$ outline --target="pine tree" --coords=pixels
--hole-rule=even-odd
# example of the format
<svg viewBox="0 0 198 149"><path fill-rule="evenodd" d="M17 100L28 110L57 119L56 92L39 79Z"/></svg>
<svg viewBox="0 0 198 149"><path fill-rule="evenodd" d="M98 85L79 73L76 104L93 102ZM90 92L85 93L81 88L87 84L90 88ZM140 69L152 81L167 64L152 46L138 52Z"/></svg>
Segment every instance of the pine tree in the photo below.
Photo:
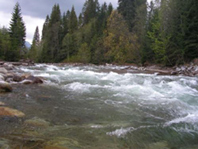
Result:
<svg viewBox="0 0 198 149"><path fill-rule="evenodd" d="M87 24L91 19L96 17L99 11L99 6L100 8L98 1L99 0L86 0L86 1L83 8L82 12L83 16L84 19L83 24Z"/></svg>
<svg viewBox="0 0 198 149"><path fill-rule="evenodd" d="M142 4L146 4L146 0L118 0L118 4L119 4L118 8L118 12L122 14L128 25L130 31L132 31L133 27L135 26L135 22L137 10Z"/></svg>
<svg viewBox="0 0 198 149"><path fill-rule="evenodd" d="M32 43L29 53L29 57L30 59L35 61L36 63L38 61L38 57L39 55L38 56L39 51L37 50L39 50L40 38L39 30L38 26L37 26L35 31Z"/></svg>
<svg viewBox="0 0 198 149"><path fill-rule="evenodd" d="M25 46L26 30L25 25L22 18L21 9L19 3L16 3L15 7L14 8L14 12L12 14L12 18L10 24L9 32L10 32L11 45L11 49L8 57L7 58L8 60L13 61L19 60L23 54L23 49Z"/></svg>
<svg viewBox="0 0 198 149"><path fill-rule="evenodd" d="M78 22L76 14L74 7L73 5L70 15L69 22L69 31L70 33L74 33L74 32L78 27Z"/></svg>
<svg viewBox="0 0 198 149"><path fill-rule="evenodd" d="M42 41L44 39L47 32L47 29L49 25L49 14L48 16L47 14L46 19L43 25L42 36Z"/></svg>
<svg viewBox="0 0 198 149"><path fill-rule="evenodd" d="M10 47L10 39L9 32L7 28L3 27L4 28L0 28L0 59L3 60L8 60L7 57L9 53Z"/></svg>
<svg viewBox="0 0 198 149"><path fill-rule="evenodd" d="M44 25L45 27L43 30L43 36L42 43L43 41L42 57L44 58L42 58L44 62L58 62L59 58L59 54L61 47L62 40L61 31L61 24L62 22L60 9L59 5L54 5L52 9L52 12L49 19L48 18L47 16L46 21Z"/></svg>

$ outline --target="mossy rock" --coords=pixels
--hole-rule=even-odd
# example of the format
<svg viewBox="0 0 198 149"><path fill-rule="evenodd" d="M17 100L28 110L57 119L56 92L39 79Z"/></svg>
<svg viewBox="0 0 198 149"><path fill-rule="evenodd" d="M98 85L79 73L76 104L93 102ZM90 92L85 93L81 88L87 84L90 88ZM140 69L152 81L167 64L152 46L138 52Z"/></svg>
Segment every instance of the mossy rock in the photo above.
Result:
<svg viewBox="0 0 198 149"><path fill-rule="evenodd" d="M46 144L44 148L45 149L68 149L72 148L79 149L81 148L79 144L76 140L71 140L73 139L60 137L58 138L53 139L50 141L46 142Z"/></svg>
<svg viewBox="0 0 198 149"><path fill-rule="evenodd" d="M168 144L166 141L163 141L159 142L153 143L148 146L148 149L169 149Z"/></svg>
<svg viewBox="0 0 198 149"><path fill-rule="evenodd" d="M26 120L24 123L25 125L35 127L41 128L39 127L45 128L50 126L50 123L46 121L45 120L40 118L34 117L34 118Z"/></svg>

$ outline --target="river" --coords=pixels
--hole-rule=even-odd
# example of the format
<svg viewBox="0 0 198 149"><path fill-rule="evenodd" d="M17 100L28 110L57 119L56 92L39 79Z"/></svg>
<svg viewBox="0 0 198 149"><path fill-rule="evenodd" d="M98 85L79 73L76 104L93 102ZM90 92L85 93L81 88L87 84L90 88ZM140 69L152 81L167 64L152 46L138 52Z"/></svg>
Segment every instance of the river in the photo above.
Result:
<svg viewBox="0 0 198 149"><path fill-rule="evenodd" d="M198 148L198 77L172 76L167 76L152 74L147 74L135 73L124 71L125 66L80 66L64 65L60 66L41 64L34 65L36 66L22 67L18 68L25 73L29 73L43 78L45 80L43 85L26 85L14 84L14 92L7 94L0 95L0 101L4 102L8 105L25 113L26 117L21 119L13 118L5 118L1 119L0 129L0 148L2 144L15 148L19 147L34 148L53 148L54 146L61 148L110 149L121 149L125 148L134 149L155 149L164 148L169 149L178 148L185 149ZM27 120L36 119L49 124L45 126L27 125Z"/></svg>

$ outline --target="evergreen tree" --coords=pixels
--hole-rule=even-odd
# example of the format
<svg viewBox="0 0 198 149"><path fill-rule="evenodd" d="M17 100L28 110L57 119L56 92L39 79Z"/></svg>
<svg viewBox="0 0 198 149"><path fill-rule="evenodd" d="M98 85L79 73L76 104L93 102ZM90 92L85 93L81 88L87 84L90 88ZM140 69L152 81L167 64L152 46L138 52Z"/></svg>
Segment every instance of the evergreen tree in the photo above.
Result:
<svg viewBox="0 0 198 149"><path fill-rule="evenodd" d="M43 25L42 35L42 39L44 39L49 25L49 14L48 16L47 14L46 19Z"/></svg>
<svg viewBox="0 0 198 149"><path fill-rule="evenodd" d="M29 53L29 57L30 59L35 61L36 63L38 60L39 53L38 49L39 51L40 37L39 30L38 26L37 26L35 31L32 43Z"/></svg>
<svg viewBox="0 0 198 149"><path fill-rule="evenodd" d="M48 18L48 17L46 18L45 27L43 31L43 43L42 56L41 56L44 62L58 62L59 60L59 55L61 47L62 40L61 33L61 22L62 22L60 9L59 5L54 5L52 9L52 12L49 19Z"/></svg>
<svg viewBox="0 0 198 149"><path fill-rule="evenodd" d="M9 55L10 49L10 39L9 32L7 28L4 27L0 29L0 59L3 60L8 60L9 56L8 58Z"/></svg>
<svg viewBox="0 0 198 149"><path fill-rule="evenodd" d="M99 0L86 0L85 4L84 5L82 13L83 15L84 20L84 24L87 24L92 18L96 18L97 15L99 11L99 6L100 8L98 1Z"/></svg>
<svg viewBox="0 0 198 149"><path fill-rule="evenodd" d="M74 33L74 31L76 31L78 27L78 22L76 14L74 7L73 5L70 15L69 20L69 31L70 33Z"/></svg>
<svg viewBox="0 0 198 149"><path fill-rule="evenodd" d="M23 49L25 46L26 30L25 25L22 18L21 9L19 3L16 3L15 7L14 8L14 12L12 14L12 18L10 24L10 28L9 28L11 44L11 50L9 52L9 56L7 56L7 59L11 61L14 61L19 60L24 53L23 54Z"/></svg>
<svg viewBox="0 0 198 149"><path fill-rule="evenodd" d="M83 19L82 14L81 12L78 18L78 26L79 28L82 27L83 23Z"/></svg>
<svg viewBox="0 0 198 149"><path fill-rule="evenodd" d="M137 10L142 4L146 4L146 0L118 0L118 5L119 3L118 9L119 13L121 13L126 21L127 21L128 26L130 31L132 31L133 27L135 26L135 22Z"/></svg>
<svg viewBox="0 0 198 149"><path fill-rule="evenodd" d="M108 8L107 12L108 16L110 16L112 11L113 11L113 5L110 3L108 6Z"/></svg>

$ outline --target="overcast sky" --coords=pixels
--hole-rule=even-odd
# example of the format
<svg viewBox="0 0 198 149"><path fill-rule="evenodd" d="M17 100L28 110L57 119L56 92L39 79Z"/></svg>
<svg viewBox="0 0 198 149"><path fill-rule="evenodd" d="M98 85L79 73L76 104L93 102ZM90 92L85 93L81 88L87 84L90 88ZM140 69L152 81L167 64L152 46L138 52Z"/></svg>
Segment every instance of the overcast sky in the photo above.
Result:
<svg viewBox="0 0 198 149"><path fill-rule="evenodd" d="M0 0L0 27L6 26L8 29L11 18L11 15L13 11L13 9L16 3L19 2L22 12L22 16L26 26L26 40L30 42L31 44L33 36L36 26L39 26L40 34L41 34L43 24L47 15L51 13L53 5L55 4L59 4L61 9L61 13L68 11L66 10L71 10L72 6L74 6L77 14L81 12L85 0ZM116 9L118 1L119 0L99 0L100 5L101 4L105 2L108 4L111 2Z"/></svg>

